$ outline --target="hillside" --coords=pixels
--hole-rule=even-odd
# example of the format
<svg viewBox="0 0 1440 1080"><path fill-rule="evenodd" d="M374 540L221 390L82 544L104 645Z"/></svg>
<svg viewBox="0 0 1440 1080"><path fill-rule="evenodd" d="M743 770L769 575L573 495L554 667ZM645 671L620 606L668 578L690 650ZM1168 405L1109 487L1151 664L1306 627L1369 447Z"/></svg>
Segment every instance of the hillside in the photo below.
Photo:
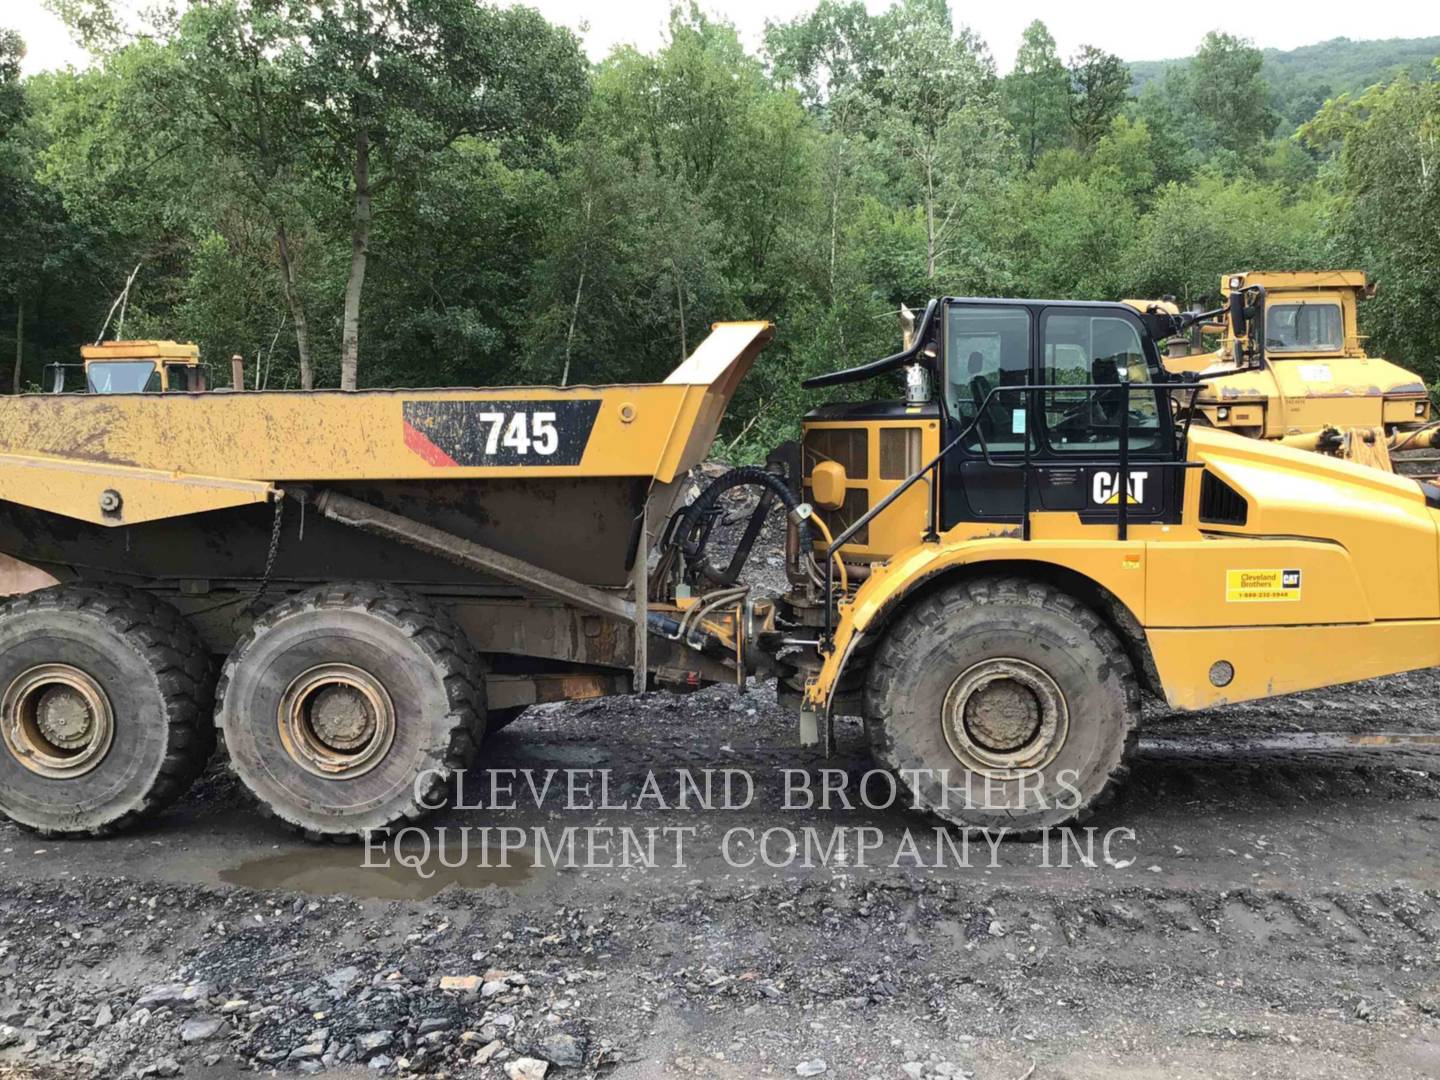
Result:
<svg viewBox="0 0 1440 1080"><path fill-rule="evenodd" d="M1263 73L1272 88L1272 104L1290 125L1307 121L1326 98L1389 79L1405 70L1419 79L1433 75L1435 58L1440 57L1440 37L1362 41L1339 38L1290 50L1265 49ZM1167 69L1189 63L1187 59L1130 62L1136 94L1149 82L1163 78Z"/></svg>

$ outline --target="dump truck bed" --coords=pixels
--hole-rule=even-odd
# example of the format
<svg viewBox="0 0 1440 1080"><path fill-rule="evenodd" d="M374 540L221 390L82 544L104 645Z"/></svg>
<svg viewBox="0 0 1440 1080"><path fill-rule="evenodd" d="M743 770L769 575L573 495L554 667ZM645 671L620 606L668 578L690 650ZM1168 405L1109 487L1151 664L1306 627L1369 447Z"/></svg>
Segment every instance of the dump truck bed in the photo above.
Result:
<svg viewBox="0 0 1440 1080"><path fill-rule="evenodd" d="M115 576L173 582L258 577L267 570L296 582L372 577L441 586L474 582L474 577L441 560L396 553L380 540L362 539L303 511L307 496L322 488L341 492L593 585L623 585L637 549L637 521L662 522L680 479L707 454L735 387L770 337L769 323L722 323L664 383L604 386L405 390L97 395L28 395L0 400L0 551L66 579ZM296 535L269 561L273 498L284 490Z"/></svg>

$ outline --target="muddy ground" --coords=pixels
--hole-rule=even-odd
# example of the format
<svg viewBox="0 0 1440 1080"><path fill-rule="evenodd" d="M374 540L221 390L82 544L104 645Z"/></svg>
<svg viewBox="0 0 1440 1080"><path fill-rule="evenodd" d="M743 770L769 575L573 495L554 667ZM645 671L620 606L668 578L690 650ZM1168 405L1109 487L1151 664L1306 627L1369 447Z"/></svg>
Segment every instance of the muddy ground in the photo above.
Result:
<svg viewBox="0 0 1440 1080"><path fill-rule="evenodd" d="M287 1075L503 1077L548 1065L550 1077L1035 1077L1403 1077L1440 1075L1440 755L1424 744L1357 749L1349 735L1368 731L1440 733L1440 671L1180 717L1153 709L1125 797L1098 820L1093 866L1069 847L975 842L968 865L937 866L931 823L901 809L851 809L785 809L782 767L841 767L857 778L868 766L859 726L843 722L836 762L794 749L791 717L774 706L772 688L710 690L535 709L486 743L488 768L589 771L595 803L604 769L610 805L638 800L651 769L668 808L570 809L552 791L539 807L517 779L514 809L445 810L427 833L464 826L688 828L680 867L660 843L655 867L484 869L477 841L427 878L394 862L394 849L344 847L311 847L259 819L221 768L145 831L102 842L51 842L0 825L0 1076L235 1076L256 1069ZM673 769L748 769L755 779L754 799L742 808L680 809ZM740 866L754 849L732 838L779 826L798 838L792 866ZM842 858L804 860L803 829L850 828ZM773 836L771 862L790 860L785 833ZM471 775L467 800L489 794L483 772ZM918 855L895 859L908 828Z"/></svg>

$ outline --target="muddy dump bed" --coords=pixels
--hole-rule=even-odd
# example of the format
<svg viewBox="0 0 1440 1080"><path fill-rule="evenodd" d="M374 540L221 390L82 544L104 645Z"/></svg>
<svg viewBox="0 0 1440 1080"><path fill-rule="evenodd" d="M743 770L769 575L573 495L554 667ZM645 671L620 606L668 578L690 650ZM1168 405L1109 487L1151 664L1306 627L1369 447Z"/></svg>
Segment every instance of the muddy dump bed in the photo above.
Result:
<svg viewBox="0 0 1440 1080"><path fill-rule="evenodd" d="M60 578L132 579L185 591L272 575L278 583L373 579L434 587L474 583L474 573L331 523L314 512L313 500L322 490L344 494L591 585L623 585L637 548L639 521L662 522L681 477L707 454L735 387L771 336L768 323L722 323L663 383L592 387L92 395L28 395L0 400L0 551ZM270 558L277 493L284 493L279 550Z"/></svg>

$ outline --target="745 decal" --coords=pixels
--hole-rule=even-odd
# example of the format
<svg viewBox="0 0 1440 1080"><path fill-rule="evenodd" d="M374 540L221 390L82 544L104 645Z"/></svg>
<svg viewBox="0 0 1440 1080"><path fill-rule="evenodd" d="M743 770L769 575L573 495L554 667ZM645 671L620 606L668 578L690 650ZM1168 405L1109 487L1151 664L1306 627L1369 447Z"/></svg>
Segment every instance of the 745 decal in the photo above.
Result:
<svg viewBox="0 0 1440 1080"><path fill-rule="evenodd" d="M583 457L599 410L600 400L520 401L487 400L483 401L406 401L403 406L405 444L435 467L577 465Z"/></svg>

